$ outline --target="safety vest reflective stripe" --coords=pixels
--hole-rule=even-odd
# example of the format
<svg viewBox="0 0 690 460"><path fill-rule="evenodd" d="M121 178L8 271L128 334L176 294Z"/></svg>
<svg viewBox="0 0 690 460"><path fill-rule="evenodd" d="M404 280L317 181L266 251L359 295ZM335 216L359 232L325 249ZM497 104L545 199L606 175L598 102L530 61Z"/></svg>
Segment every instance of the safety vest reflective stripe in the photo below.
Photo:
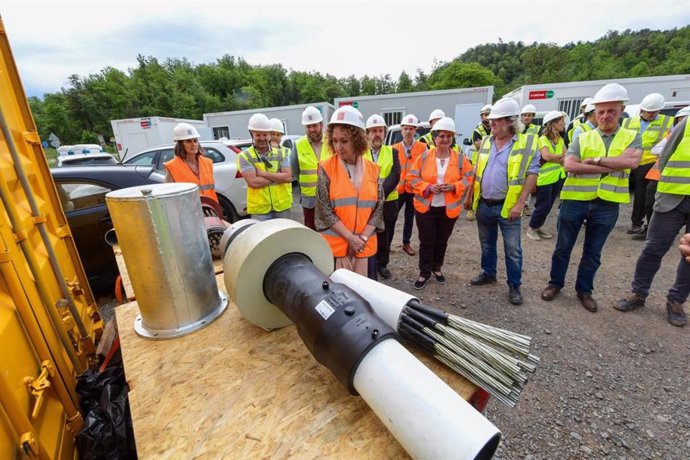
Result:
<svg viewBox="0 0 690 460"><path fill-rule="evenodd" d="M272 211L281 212L289 209L292 205L292 189L290 181L285 183L273 184L259 188L247 187L247 210L249 214L267 214ZM267 166L253 146L240 154L243 159L253 165L257 171L267 171ZM272 172L279 172L284 161L286 150L273 148L264 157L270 162Z"/></svg>
<svg viewBox="0 0 690 460"><path fill-rule="evenodd" d="M585 174L581 175L569 174L561 191L561 199L567 199L579 201L589 201L598 198L617 203L629 203L629 194L628 190L630 169L615 171L602 177L602 174ZM609 147L608 152L598 129L580 134L579 140L581 160L599 157L616 157L621 155L635 139L637 132L626 128L619 128Z"/></svg>
<svg viewBox="0 0 690 460"><path fill-rule="evenodd" d="M661 176L657 189L659 192L679 195L690 195L690 122L686 121L683 137L661 172Z"/></svg>
<svg viewBox="0 0 690 460"><path fill-rule="evenodd" d="M218 202L218 198L215 190L213 172L213 163L211 159L206 158L201 155L197 156L199 167L199 176L193 173L184 160L176 156L171 160L164 163L164 166L170 174L175 182L187 182L196 184L199 188L200 195L208 197Z"/></svg>
<svg viewBox="0 0 690 460"><path fill-rule="evenodd" d="M296 153L298 157L299 170L299 174L298 178L302 196L309 197L316 196L317 173L319 161L307 137L303 135L296 143ZM330 153L325 137L322 142L321 152L321 156L320 160L323 161L331 157L331 151Z"/></svg>
<svg viewBox="0 0 690 460"><path fill-rule="evenodd" d="M377 204L379 186L378 182L379 174L379 166L370 161L362 159L364 170L359 193L355 189L349 177L347 169L337 155L329 158L321 163L324 172L329 179L329 189L330 205L334 213L343 225L352 232L356 234L362 234L369 221ZM328 243L335 257L344 257L348 251L348 242L334 230L326 229L319 232ZM355 255L359 258L365 258L376 254L377 246L377 238L373 237L367 241L364 251Z"/></svg>
<svg viewBox="0 0 690 460"><path fill-rule="evenodd" d="M639 165L643 165L655 162L657 157L651 154L651 149L664 138L672 126L673 118L660 113L656 119L652 121L641 135L643 153ZM637 116L625 120L622 126L639 132L641 128L641 118Z"/></svg>
<svg viewBox="0 0 690 460"><path fill-rule="evenodd" d="M540 127L536 125L532 124L530 124L529 127L527 127L523 133L526 134L538 134Z"/></svg>
<svg viewBox="0 0 690 460"><path fill-rule="evenodd" d="M376 164L380 167L380 171L379 182L382 184L385 179L391 174L394 162L393 155L393 148L387 145L382 145L379 151ZM398 192L397 188L390 192L386 198L386 201L393 201L398 199ZM370 161L373 161L373 156L370 149L364 154L364 158Z"/></svg>

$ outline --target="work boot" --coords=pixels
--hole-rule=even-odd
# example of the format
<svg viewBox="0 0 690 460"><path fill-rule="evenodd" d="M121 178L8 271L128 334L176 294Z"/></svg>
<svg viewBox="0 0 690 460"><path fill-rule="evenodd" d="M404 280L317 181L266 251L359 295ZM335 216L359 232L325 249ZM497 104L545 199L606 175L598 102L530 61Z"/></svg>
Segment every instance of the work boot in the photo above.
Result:
<svg viewBox="0 0 690 460"><path fill-rule="evenodd" d="M645 298L633 292L631 295L624 299L619 300L614 306L615 309L622 312L626 312L641 308L645 306Z"/></svg>
<svg viewBox="0 0 690 460"><path fill-rule="evenodd" d="M632 234L631 235L640 233L642 230L642 225L632 224L630 228L627 231L628 234Z"/></svg>
<svg viewBox="0 0 690 460"><path fill-rule="evenodd" d="M598 305L595 299L593 299L592 295L588 293L583 293L577 292L577 296L582 306L588 311L593 313L598 311Z"/></svg>
<svg viewBox="0 0 690 460"><path fill-rule="evenodd" d="M493 277L489 275L484 272L482 272L477 276L470 281L470 285L479 286L479 285L483 285L491 283L496 283L496 277Z"/></svg>
<svg viewBox="0 0 690 460"><path fill-rule="evenodd" d="M549 284L542 292L541 294L541 298L546 301L552 301L560 291L561 289L560 287L552 285Z"/></svg>
<svg viewBox="0 0 690 460"><path fill-rule="evenodd" d="M382 267L378 267L378 271L382 278L383 279L390 279L392 276L391 272L384 266L380 266Z"/></svg>
<svg viewBox="0 0 690 460"><path fill-rule="evenodd" d="M511 285L509 285L509 299L511 304L516 305L521 305L523 302L523 298L521 294L519 286Z"/></svg>
<svg viewBox="0 0 690 460"><path fill-rule="evenodd" d="M529 227L526 233L527 237L534 241L539 241L542 239L541 238L538 232L538 229L534 229L530 227Z"/></svg>
<svg viewBox="0 0 690 460"><path fill-rule="evenodd" d="M476 219L475 212L475 211L471 209L466 211L466 220L470 221L474 221Z"/></svg>
<svg viewBox="0 0 690 460"><path fill-rule="evenodd" d="M408 254L408 255L413 256L416 254L415 250L408 244L403 244L402 247L403 251Z"/></svg>
<svg viewBox="0 0 690 460"><path fill-rule="evenodd" d="M544 229L542 228L544 227L541 227L536 230L538 235L543 239L549 239L553 238L553 234Z"/></svg>
<svg viewBox="0 0 690 460"><path fill-rule="evenodd" d="M674 326L683 327L687 324L687 318L685 313L683 309L683 304L670 301L667 301L666 308L667 306L667 314L668 322Z"/></svg>

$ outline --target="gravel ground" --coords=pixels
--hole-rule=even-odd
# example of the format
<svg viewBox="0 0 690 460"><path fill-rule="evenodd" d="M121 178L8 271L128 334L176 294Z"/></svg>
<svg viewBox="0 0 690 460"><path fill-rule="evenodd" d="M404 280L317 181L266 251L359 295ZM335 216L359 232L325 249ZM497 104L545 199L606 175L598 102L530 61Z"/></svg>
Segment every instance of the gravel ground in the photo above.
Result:
<svg viewBox="0 0 690 460"><path fill-rule="evenodd" d="M690 327L678 328L666 322L665 293L673 281L679 256L674 248L664 259L645 308L625 315L612 308L614 301L628 294L634 266L643 243L631 240L625 231L629 225L630 206L622 206L618 224L608 240L596 279L594 296L599 302L599 313L592 314L583 309L575 296L574 279L581 252L581 240L574 250L565 288L551 303L540 300L540 292L546 285L555 240L531 241L524 234L527 222L523 219L523 306L513 306L508 303L504 261L499 240L498 284L477 287L469 286L469 280L480 272L480 250L475 222L459 219L449 243L444 271L448 282L442 286L431 280L422 291L413 291L412 285L417 276L417 258L401 252L402 218L398 223L389 268L394 273L389 285L420 295L426 302L471 319L533 336L533 353L541 358L541 364L527 385L517 406L511 410L492 398L484 413L504 434L495 459L559 459L584 458L677 459L690 458L690 405L686 398L690 381ZM109 297L100 300L106 318L114 303ZM555 232L556 208L545 225ZM302 221L301 209L295 205L292 218ZM412 247L419 247L415 228Z"/></svg>

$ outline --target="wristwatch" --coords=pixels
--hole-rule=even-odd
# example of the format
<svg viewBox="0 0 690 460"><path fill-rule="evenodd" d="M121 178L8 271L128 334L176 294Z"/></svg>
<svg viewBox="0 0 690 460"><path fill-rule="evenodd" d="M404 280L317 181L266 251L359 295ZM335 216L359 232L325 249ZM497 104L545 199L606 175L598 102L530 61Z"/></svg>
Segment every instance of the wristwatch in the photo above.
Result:
<svg viewBox="0 0 690 460"><path fill-rule="evenodd" d="M365 242L368 242L369 237L368 237L364 235L359 235L360 239L361 239Z"/></svg>
<svg viewBox="0 0 690 460"><path fill-rule="evenodd" d="M594 164L596 165L600 165L600 163L602 159L602 157L595 157L593 160Z"/></svg>

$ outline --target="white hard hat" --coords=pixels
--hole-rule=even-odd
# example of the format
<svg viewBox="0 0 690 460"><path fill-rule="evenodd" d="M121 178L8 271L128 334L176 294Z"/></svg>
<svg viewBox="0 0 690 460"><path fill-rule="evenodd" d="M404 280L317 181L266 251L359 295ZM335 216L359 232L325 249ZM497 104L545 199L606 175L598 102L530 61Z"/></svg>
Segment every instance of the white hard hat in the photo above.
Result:
<svg viewBox="0 0 690 460"><path fill-rule="evenodd" d="M543 124L544 126L548 123L552 121L566 116L565 112L554 110L549 112L544 116L543 120Z"/></svg>
<svg viewBox="0 0 690 460"><path fill-rule="evenodd" d="M486 104L481 108L480 113L481 114L487 114L491 112L492 108L492 104Z"/></svg>
<svg viewBox="0 0 690 460"><path fill-rule="evenodd" d="M320 111L316 107L312 106L308 106L302 113L302 125L307 125L312 124L319 123L323 121L323 117Z"/></svg>
<svg viewBox="0 0 690 460"><path fill-rule="evenodd" d="M435 109L430 113L429 117L429 121L433 120L437 120L445 117L445 114L443 110L439 109Z"/></svg>
<svg viewBox="0 0 690 460"><path fill-rule="evenodd" d="M537 111L535 106L532 104L526 104L522 109L520 113L521 115L524 114L533 113L531 114L536 114Z"/></svg>
<svg viewBox="0 0 690 460"><path fill-rule="evenodd" d="M455 123L453 119L449 117L443 117L437 121L431 129L431 131L448 131L456 133Z"/></svg>
<svg viewBox="0 0 690 460"><path fill-rule="evenodd" d="M385 120L380 115L376 114L374 114L369 117L366 122L366 129L372 128L375 127L382 127L386 128L387 126Z"/></svg>
<svg viewBox="0 0 690 460"><path fill-rule="evenodd" d="M610 83L603 86L595 95L593 99L592 103L596 105L597 104L609 102L625 102L629 101L627 91L624 87L617 83Z"/></svg>
<svg viewBox="0 0 690 460"><path fill-rule="evenodd" d="M640 109L645 111L650 112L660 111L664 106L665 102L665 98L659 93L651 93L643 98L640 104Z"/></svg>
<svg viewBox="0 0 690 460"><path fill-rule="evenodd" d="M342 124L351 125L365 130L365 125L364 120L362 114L358 110L351 106L342 106L335 111L332 115L330 120L330 124Z"/></svg>
<svg viewBox="0 0 690 460"><path fill-rule="evenodd" d="M500 118L517 116L520 114L520 110L519 105L517 101L511 98L501 99L494 104L490 113L487 119L498 119Z"/></svg>
<svg viewBox="0 0 690 460"><path fill-rule="evenodd" d="M419 125L419 121L417 117L413 114L408 114L403 117L403 118L400 124L402 126L411 126L418 127Z"/></svg>
<svg viewBox="0 0 690 460"><path fill-rule="evenodd" d="M585 108L585 113L587 114L595 110L595 105L591 102L587 104Z"/></svg>
<svg viewBox="0 0 690 460"><path fill-rule="evenodd" d="M248 131L266 132L270 132L272 130L271 123L267 116L261 113L258 113L251 116L248 123Z"/></svg>
<svg viewBox="0 0 690 460"><path fill-rule="evenodd" d="M183 122L176 125L173 130L173 140L178 141L190 139L197 139L201 137L195 127L188 123Z"/></svg>
<svg viewBox="0 0 690 460"><path fill-rule="evenodd" d="M279 134L284 134L284 128L283 124L281 120L276 118L271 118L270 121L271 127L271 131L281 133Z"/></svg>
<svg viewBox="0 0 690 460"><path fill-rule="evenodd" d="M675 115L676 118L681 117L690 116L690 105L680 109Z"/></svg>
<svg viewBox="0 0 690 460"><path fill-rule="evenodd" d="M584 98L580 105L581 109L583 107L585 107L593 102L593 98L589 97L585 97L587 98Z"/></svg>

